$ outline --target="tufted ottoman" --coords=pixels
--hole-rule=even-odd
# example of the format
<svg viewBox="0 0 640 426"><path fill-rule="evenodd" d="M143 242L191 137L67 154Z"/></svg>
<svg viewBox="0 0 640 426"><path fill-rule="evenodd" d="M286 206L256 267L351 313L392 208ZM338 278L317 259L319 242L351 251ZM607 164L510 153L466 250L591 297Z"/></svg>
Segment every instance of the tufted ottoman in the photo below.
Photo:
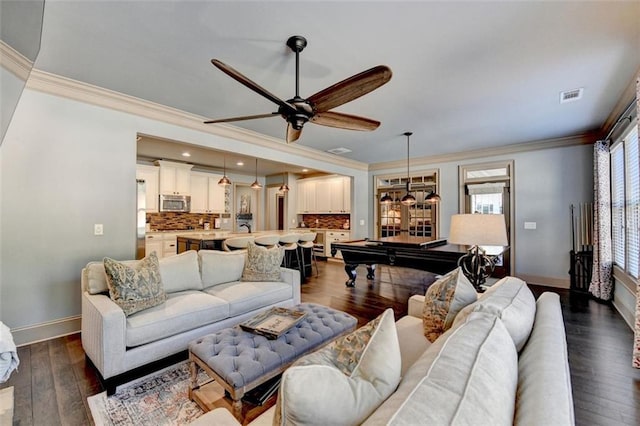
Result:
<svg viewBox="0 0 640 426"><path fill-rule="evenodd" d="M235 417L240 418L242 406L241 400L245 393L280 374L292 363L301 356L314 350L338 337L354 330L357 324L356 318L343 312L320 305L304 303L291 308L308 313L306 317L290 330L275 340L270 340L263 336L244 331L238 326L221 330L193 341L189 345L189 355L191 370L191 379L189 395L204 411L209 411L214 406L207 402L200 388L211 382L200 384L197 379L198 368L204 370L211 379L217 381L230 395L233 401L233 409Z"/></svg>

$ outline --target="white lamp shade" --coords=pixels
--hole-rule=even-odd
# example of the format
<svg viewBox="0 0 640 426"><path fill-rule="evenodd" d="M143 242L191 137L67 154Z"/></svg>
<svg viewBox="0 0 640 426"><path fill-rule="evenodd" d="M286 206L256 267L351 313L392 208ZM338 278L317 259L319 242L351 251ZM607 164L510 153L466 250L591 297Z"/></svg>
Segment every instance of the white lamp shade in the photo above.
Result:
<svg viewBox="0 0 640 426"><path fill-rule="evenodd" d="M508 245L508 241L506 231L505 219L503 214L456 214L451 217L450 231L449 235L448 242L452 244L486 246L504 246Z"/></svg>

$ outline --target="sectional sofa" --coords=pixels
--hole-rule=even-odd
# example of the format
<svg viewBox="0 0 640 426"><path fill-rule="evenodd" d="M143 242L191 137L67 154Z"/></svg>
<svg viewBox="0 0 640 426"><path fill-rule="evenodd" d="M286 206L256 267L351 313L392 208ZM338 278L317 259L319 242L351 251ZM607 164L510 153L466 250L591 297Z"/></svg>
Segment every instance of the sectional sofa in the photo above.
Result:
<svg viewBox="0 0 640 426"><path fill-rule="evenodd" d="M449 329L431 343L425 337L423 317L425 296L414 296L409 300L408 315L399 319L395 325L401 362L399 383L393 392L358 422L367 425L408 425L419 424L442 425L573 425L575 420L564 327L558 294L545 292L536 301L527 284L515 277L507 277L499 282L477 300L457 312ZM297 422L295 406L287 408L287 403L278 400L278 405L268 410L249 425L253 426L277 424L327 424L335 421L339 406L317 413L310 422ZM227 409L219 408L203 415L191 424L199 426L208 424L239 425ZM351 383L353 392L376 385L384 375L378 377L370 370ZM306 383L306 393L311 399L309 407L322 406L323 395L332 395L331 389L315 389L315 383ZM310 367L304 359L298 366L294 365L284 373L282 383L287 383ZM300 396L286 394L291 385L281 386L278 398L301 400ZM384 349L391 354L391 346L387 344ZM350 404L353 410L359 403ZM332 368L324 364L326 372ZM296 368L294 375L289 370Z"/></svg>
<svg viewBox="0 0 640 426"><path fill-rule="evenodd" d="M246 251L226 252L210 250L186 252L159 260L160 275L167 297L164 303L126 316L122 308L110 298L105 269L102 261L90 262L82 271L81 277L82 297L82 313L81 340L85 352L101 374L109 394L115 390L112 384L118 384L117 376L139 367L186 350L189 342L206 334L235 325L254 316L259 312L274 306L292 306L300 303L300 273L292 269L280 268L280 281L241 281L247 256ZM122 263L133 266L138 261L130 260Z"/></svg>

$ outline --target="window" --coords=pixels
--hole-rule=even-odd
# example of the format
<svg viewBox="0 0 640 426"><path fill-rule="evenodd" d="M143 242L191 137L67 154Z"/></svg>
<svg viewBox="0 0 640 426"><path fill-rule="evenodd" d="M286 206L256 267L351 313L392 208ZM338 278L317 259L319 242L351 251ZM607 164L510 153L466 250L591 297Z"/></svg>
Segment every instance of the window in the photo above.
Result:
<svg viewBox="0 0 640 426"><path fill-rule="evenodd" d="M640 162L638 142L638 132L637 125L633 124L623 135L619 142L614 145L611 151L611 201L613 256L614 263L634 278L638 278L639 268L640 234Z"/></svg>

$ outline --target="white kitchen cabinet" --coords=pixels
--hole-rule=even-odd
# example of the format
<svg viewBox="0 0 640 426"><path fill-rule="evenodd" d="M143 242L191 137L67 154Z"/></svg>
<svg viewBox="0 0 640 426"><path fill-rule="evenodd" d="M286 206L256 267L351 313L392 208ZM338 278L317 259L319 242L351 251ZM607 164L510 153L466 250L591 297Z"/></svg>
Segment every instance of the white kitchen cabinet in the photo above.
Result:
<svg viewBox="0 0 640 426"><path fill-rule="evenodd" d="M307 213L313 213L318 211L317 206L317 200L316 196L317 190L317 181L313 180L298 180L297 185L297 190L298 192L297 197L297 201L298 213L302 214Z"/></svg>
<svg viewBox="0 0 640 426"><path fill-rule="evenodd" d="M194 165L180 163L176 163L159 160L155 162L160 166L159 175L159 188L160 194L167 195L190 195L191 188L190 184L191 176L191 169Z"/></svg>
<svg viewBox="0 0 640 426"><path fill-rule="evenodd" d="M148 233L145 237L145 256L149 255L151 252L155 251L158 258L163 258L163 248L164 248L163 244L162 235L154 234L149 235Z"/></svg>
<svg viewBox="0 0 640 426"><path fill-rule="evenodd" d="M177 235L173 234L168 235L163 235L162 241L163 243L162 257L172 256L177 254Z"/></svg>
<svg viewBox="0 0 640 426"><path fill-rule="evenodd" d="M311 213L328 213L337 214L350 212L351 200L351 178L343 176L331 176L333 177L298 180L298 214Z"/></svg>
<svg viewBox="0 0 640 426"><path fill-rule="evenodd" d="M331 255L331 242L347 241L351 240L350 239L350 231L347 230L343 231L331 230L333 231L325 231L325 256L330 259ZM338 251L335 256L335 258L343 259L340 251Z"/></svg>
<svg viewBox="0 0 640 426"><path fill-rule="evenodd" d="M191 172L191 213L225 213L225 187L218 185L218 181L222 178L222 175L218 175L200 172Z"/></svg>
<svg viewBox="0 0 640 426"><path fill-rule="evenodd" d="M151 252L155 251L159 259L165 257L175 255L177 254L177 233L147 233L145 236L145 255L149 255Z"/></svg>
<svg viewBox="0 0 640 426"><path fill-rule="evenodd" d="M145 209L147 213L158 213L159 193L159 167L147 165L137 165L136 172L136 178L145 181L146 201Z"/></svg>

